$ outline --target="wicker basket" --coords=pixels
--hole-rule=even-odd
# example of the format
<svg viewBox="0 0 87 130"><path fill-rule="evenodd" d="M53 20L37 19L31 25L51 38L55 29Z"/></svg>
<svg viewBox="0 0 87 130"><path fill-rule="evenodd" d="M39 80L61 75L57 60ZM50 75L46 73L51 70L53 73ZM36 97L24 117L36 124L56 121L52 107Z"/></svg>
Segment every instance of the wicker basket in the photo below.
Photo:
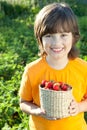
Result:
<svg viewBox="0 0 87 130"><path fill-rule="evenodd" d="M72 87L70 90L66 91L57 91L41 88L39 85L40 96L40 100L41 108L45 110L46 112L46 116L50 118L50 117L53 118L64 118L70 116L68 112L68 108L72 99Z"/></svg>

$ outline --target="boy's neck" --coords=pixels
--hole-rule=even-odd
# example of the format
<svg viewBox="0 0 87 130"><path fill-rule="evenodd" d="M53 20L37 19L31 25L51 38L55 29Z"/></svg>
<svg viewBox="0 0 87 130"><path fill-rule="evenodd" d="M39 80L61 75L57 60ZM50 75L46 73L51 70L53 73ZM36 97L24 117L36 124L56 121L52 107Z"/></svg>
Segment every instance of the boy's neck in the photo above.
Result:
<svg viewBox="0 0 87 130"><path fill-rule="evenodd" d="M53 68L59 70L64 69L68 63L69 61L69 59L67 57L62 59L49 59L49 57L46 57L46 60L49 65Z"/></svg>

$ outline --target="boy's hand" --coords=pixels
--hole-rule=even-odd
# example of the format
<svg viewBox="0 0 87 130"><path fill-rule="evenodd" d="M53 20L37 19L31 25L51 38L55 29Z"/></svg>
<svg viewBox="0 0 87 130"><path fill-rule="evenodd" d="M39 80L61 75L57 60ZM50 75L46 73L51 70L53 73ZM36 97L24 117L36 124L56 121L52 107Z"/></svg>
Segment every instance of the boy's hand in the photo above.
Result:
<svg viewBox="0 0 87 130"><path fill-rule="evenodd" d="M45 110L40 109L42 108L37 108L37 110L35 110L36 112L35 116L36 115L40 115L40 116L49 120L57 120L57 118L52 117L48 117L45 112Z"/></svg>
<svg viewBox="0 0 87 130"><path fill-rule="evenodd" d="M45 113L46 112L39 107L37 107L37 108L32 110L32 114L36 115L36 116L40 115L44 115Z"/></svg>
<svg viewBox="0 0 87 130"><path fill-rule="evenodd" d="M80 103L78 103L73 99L71 103L70 102L69 110L69 114L72 116L74 116L78 114L79 112L80 114Z"/></svg>

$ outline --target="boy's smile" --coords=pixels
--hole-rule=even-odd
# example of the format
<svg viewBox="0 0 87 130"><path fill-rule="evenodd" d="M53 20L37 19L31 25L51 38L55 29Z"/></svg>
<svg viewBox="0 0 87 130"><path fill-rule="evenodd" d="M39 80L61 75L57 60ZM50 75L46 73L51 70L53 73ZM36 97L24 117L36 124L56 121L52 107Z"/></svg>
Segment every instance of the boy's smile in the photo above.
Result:
<svg viewBox="0 0 87 130"><path fill-rule="evenodd" d="M58 53L62 51L64 49L62 48L51 48L53 52Z"/></svg>
<svg viewBox="0 0 87 130"><path fill-rule="evenodd" d="M63 58L68 56L69 51L71 50L72 44L72 34L70 31L69 33L63 32L65 33L61 33L49 34L45 35L42 37L43 47L47 54L47 56L51 59L55 59L53 60Z"/></svg>

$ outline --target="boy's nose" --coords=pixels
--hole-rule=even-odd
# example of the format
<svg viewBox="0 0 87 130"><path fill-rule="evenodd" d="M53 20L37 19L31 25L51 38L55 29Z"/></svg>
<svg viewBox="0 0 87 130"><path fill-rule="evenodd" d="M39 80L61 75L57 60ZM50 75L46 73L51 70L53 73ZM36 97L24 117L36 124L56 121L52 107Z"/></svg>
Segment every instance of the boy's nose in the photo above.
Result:
<svg viewBox="0 0 87 130"><path fill-rule="evenodd" d="M58 36L52 41L56 44L61 44L62 43L62 39Z"/></svg>

